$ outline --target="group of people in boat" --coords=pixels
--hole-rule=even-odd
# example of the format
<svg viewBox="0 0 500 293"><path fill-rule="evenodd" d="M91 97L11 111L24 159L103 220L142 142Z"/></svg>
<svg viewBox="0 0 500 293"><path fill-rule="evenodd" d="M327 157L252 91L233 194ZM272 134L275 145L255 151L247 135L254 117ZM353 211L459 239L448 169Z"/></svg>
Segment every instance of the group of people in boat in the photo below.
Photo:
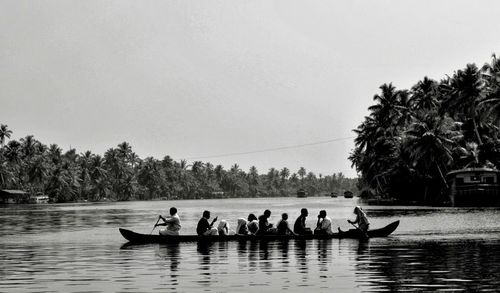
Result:
<svg viewBox="0 0 500 293"><path fill-rule="evenodd" d="M292 229L288 222L288 213L283 213L280 220L275 227L268 221L271 215L271 211L267 209L262 215L257 218L254 214L250 213L246 219L240 217L237 221L237 226L235 231L231 231L226 220L220 220L218 226L214 227L215 222L217 222L218 217L213 218L210 222L211 215L210 211L204 211L197 225L196 231L198 235L202 236L217 235L228 235L233 234L246 235L330 235L334 233L332 229L332 220L327 215L326 210L322 210L318 213L316 226L314 230L306 226L306 219L309 214L307 208L302 208L299 215L295 221ZM166 217L160 215L156 226L165 226L165 229L160 229L159 234L174 236L178 235L181 228L180 219L177 213L177 209L173 207L169 209L170 215ZM366 235L369 228L369 222L365 212L357 205L353 210L356 216L356 220L346 220L352 224L358 224L357 229L361 232ZM160 219L164 223L159 223ZM337 231L341 232L340 227Z"/></svg>

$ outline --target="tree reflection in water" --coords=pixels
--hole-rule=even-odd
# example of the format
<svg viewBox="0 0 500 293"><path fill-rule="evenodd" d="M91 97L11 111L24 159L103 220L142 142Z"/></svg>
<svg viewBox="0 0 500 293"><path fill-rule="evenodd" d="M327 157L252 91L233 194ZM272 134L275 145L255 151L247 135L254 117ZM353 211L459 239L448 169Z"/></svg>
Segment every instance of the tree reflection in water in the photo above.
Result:
<svg viewBox="0 0 500 293"><path fill-rule="evenodd" d="M435 240L436 241L402 242L397 242L391 245L365 242L359 242L355 264L358 282L366 285L375 290L401 291L414 290L420 291L435 290L463 290L467 291L490 290L497 290L500 285L500 280L496 274L500 265L500 241L481 241Z"/></svg>

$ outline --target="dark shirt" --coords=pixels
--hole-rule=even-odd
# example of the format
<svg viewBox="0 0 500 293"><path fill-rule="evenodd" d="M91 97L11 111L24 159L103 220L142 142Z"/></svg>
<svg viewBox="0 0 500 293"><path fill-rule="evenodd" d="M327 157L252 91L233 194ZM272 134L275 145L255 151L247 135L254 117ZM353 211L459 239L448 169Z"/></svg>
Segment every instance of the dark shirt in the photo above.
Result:
<svg viewBox="0 0 500 293"><path fill-rule="evenodd" d="M301 215L296 220L294 225L294 229L293 231L298 234L304 234L306 230L305 223L306 218Z"/></svg>
<svg viewBox="0 0 500 293"><path fill-rule="evenodd" d="M259 234L265 234L269 228L270 229L272 226L272 224L269 224L267 220L267 217L263 215L259 216L259 228L257 232Z"/></svg>
<svg viewBox="0 0 500 293"><path fill-rule="evenodd" d="M256 234L258 230L258 224L256 220L249 222L248 225L248 229L251 234Z"/></svg>
<svg viewBox="0 0 500 293"><path fill-rule="evenodd" d="M196 230L198 235L203 235L207 230L211 229L211 225L210 224L206 218L202 217L199 221L197 225L197 226Z"/></svg>
<svg viewBox="0 0 500 293"><path fill-rule="evenodd" d="M246 235L247 235L249 231L248 232L248 228L246 224L242 224L240 228L238 232L237 230L237 234Z"/></svg>
<svg viewBox="0 0 500 293"><path fill-rule="evenodd" d="M277 227L277 231L279 235L287 235L289 231L289 226L287 221L286 220L282 220L278 223Z"/></svg>

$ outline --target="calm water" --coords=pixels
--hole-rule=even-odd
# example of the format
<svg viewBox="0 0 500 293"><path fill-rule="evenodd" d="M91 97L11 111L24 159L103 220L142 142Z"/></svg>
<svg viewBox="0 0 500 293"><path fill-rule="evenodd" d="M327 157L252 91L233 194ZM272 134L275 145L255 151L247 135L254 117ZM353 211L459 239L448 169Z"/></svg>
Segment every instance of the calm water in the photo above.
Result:
<svg viewBox="0 0 500 293"><path fill-rule="evenodd" d="M0 292L211 292L268 292L282 290L297 292L367 291L498 291L500 283L500 209L419 208L411 207L365 207L374 227L381 227L397 219L401 219L401 225L392 237L367 241L345 240L227 243L204 245L193 243L122 246L126 242L118 232L118 227L128 228L141 233L150 233L159 213L166 214L170 206L178 207L184 234L192 234L203 209L209 209L221 219L228 219L234 228L237 218L252 212L259 214L267 207L273 211L271 222L277 223L281 212L288 212L292 223L301 208L308 207L310 214L308 225L313 227L319 209L326 209L335 225L345 229L350 228L345 219L352 217L352 206L356 204L355 200L323 198L252 199L110 203L49 205L13 205L0 207Z"/></svg>

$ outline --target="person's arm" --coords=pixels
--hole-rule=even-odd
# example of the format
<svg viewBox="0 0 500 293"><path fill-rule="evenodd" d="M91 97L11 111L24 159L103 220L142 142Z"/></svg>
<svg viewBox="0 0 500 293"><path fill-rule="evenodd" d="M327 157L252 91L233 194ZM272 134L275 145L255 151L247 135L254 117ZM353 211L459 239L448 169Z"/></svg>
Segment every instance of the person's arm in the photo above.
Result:
<svg viewBox="0 0 500 293"><path fill-rule="evenodd" d="M214 223L217 221L218 217L215 217L212 221L210 225L210 228L212 228Z"/></svg>
<svg viewBox="0 0 500 293"><path fill-rule="evenodd" d="M315 230L320 230L321 228L321 221L322 223L321 218L318 214L318 217L317 224Z"/></svg>
<svg viewBox="0 0 500 293"><path fill-rule="evenodd" d="M290 227L288 221L286 227L286 228L291 235L297 235Z"/></svg>
<svg viewBox="0 0 500 293"><path fill-rule="evenodd" d="M159 214L159 219L161 219L165 222L163 223L158 223L154 226L156 227L157 226L165 226L167 225L164 217L160 215Z"/></svg>
<svg viewBox="0 0 500 293"><path fill-rule="evenodd" d="M358 223L360 220L360 219L359 215L357 215L355 220L354 221L348 220L349 223L354 224Z"/></svg>

